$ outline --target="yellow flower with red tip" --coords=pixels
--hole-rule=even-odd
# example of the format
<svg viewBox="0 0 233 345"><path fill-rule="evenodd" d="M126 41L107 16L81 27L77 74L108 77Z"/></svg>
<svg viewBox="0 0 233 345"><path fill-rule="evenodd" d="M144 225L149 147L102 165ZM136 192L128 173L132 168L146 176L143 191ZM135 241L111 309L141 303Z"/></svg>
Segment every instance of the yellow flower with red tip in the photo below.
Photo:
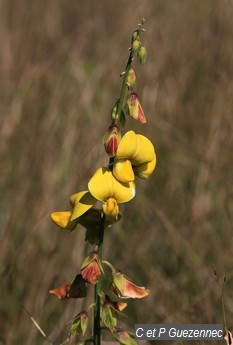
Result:
<svg viewBox="0 0 233 345"><path fill-rule="evenodd" d="M151 175L155 168L156 164L156 154L153 145L150 140L146 137L142 135L138 134L131 130L126 133L122 138L120 142L117 150L114 164L113 169L113 174L119 181L124 182L129 182L134 181L135 175L140 177L146 179Z"/></svg>

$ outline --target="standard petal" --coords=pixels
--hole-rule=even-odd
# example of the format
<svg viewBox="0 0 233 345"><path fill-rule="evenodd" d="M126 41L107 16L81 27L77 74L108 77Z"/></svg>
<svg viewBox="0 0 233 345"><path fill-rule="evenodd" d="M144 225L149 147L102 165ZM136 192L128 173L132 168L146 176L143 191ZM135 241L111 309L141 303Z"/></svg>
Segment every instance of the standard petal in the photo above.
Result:
<svg viewBox="0 0 233 345"><path fill-rule="evenodd" d="M71 196L72 200L71 203L74 199L74 208L72 213L71 220L72 221L84 214L86 212L95 204L96 200L90 193L89 191L84 191L86 192L81 192L76 194L81 194L77 197ZM80 196L81 195L81 198Z"/></svg>
<svg viewBox="0 0 233 345"><path fill-rule="evenodd" d="M135 155L137 151L138 144L137 137L134 131L131 130L131 131L126 132L124 136L122 138L119 144L116 155L117 159L124 159L124 158L132 160Z"/></svg>
<svg viewBox="0 0 233 345"><path fill-rule="evenodd" d="M154 156L154 149L153 145L149 139L142 135L138 134L136 135L138 144L137 151L131 161L133 165L137 165L145 163L152 161L152 160Z"/></svg>
<svg viewBox="0 0 233 345"><path fill-rule="evenodd" d="M113 174L119 181L124 182L130 182L134 181L135 178L134 173L132 167L132 165L130 161L126 159L120 159L122 160L118 160L114 163L113 170Z"/></svg>
<svg viewBox="0 0 233 345"><path fill-rule="evenodd" d="M151 175L155 168L156 164L156 155L154 151L154 156L152 160L153 161L147 162L149 163L144 163L134 167L134 171L135 175L141 178L146 179Z"/></svg>
<svg viewBox="0 0 233 345"><path fill-rule="evenodd" d="M126 183L122 183L117 180L113 175L109 168L99 168L90 180L88 186L90 193L98 200L102 201L106 201L110 198L114 198L117 203L123 203L128 201L132 199L135 195L135 186L134 182Z"/></svg>

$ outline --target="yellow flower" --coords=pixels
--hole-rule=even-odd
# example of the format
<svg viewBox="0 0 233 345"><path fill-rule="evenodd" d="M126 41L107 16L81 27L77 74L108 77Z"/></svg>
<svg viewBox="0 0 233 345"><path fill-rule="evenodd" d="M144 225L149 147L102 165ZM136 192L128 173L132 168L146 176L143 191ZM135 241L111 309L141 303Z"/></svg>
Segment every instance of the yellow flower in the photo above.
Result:
<svg viewBox="0 0 233 345"><path fill-rule="evenodd" d="M131 130L126 133L122 138L120 142L116 153L116 157L113 168L113 173L116 178L120 181L124 183L134 181L135 175L144 178L148 178L154 170L156 163L156 156L155 151L153 145L148 138L142 135L138 134Z"/></svg>
<svg viewBox="0 0 233 345"><path fill-rule="evenodd" d="M119 211L118 203L124 203L130 201L135 195L135 186L134 182L130 182L124 183L117 180L114 176L110 169L106 168L99 168L90 180L88 184L88 189L92 196L98 200L103 202L103 210L109 222L117 220Z"/></svg>
<svg viewBox="0 0 233 345"><path fill-rule="evenodd" d="M90 180L88 184L88 191L78 193L71 196L71 202L74 207L71 218L72 222L83 214L94 205L97 200L102 201L103 203L103 210L104 212L112 222L116 221L119 213L118 203L123 203L128 201L132 199L135 195L135 186L134 182L127 183L123 183L117 180L113 175L110 169L106 168L99 168Z"/></svg>
<svg viewBox="0 0 233 345"><path fill-rule="evenodd" d="M52 220L61 228L66 229L73 230L80 220L78 218L85 214L89 209L93 207L97 200L104 202L102 208L106 216L107 224L110 225L117 221L119 212L118 203L123 203L132 199L135 195L135 182L123 183L117 180L113 175L110 169L106 168L99 168L90 180L88 184L88 190L74 194L69 198L73 209L72 211L58 212L53 212L51 215Z"/></svg>

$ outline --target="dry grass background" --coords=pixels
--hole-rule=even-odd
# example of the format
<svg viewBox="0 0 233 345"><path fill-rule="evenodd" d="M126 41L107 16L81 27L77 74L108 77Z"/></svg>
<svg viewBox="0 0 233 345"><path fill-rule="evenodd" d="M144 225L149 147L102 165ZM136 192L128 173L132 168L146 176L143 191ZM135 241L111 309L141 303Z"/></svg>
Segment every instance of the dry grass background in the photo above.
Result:
<svg viewBox="0 0 233 345"><path fill-rule="evenodd" d="M110 109L118 96L121 82L119 75L123 69L128 55L129 35L141 18L146 17L146 33L143 39L149 54L146 66L137 66L138 83L137 87L148 121L145 127L128 120L126 129L132 128L148 136L154 143L158 157L157 169L148 182L137 180L137 197L125 206L125 218L106 233L104 256L140 284L145 284L152 292L145 300L130 302L128 325L133 328L134 323L221 323L223 317L221 307L221 288L225 272L227 276L224 297L229 328L233 328L233 262L232 258L233 190L232 156L233 146L233 20L233 2L229 0L173 0L119 1L1 0L0 5L0 115L1 144L0 149L1 166L0 185L1 200L0 215L0 292L0 344L9 345L47 344L23 310L21 303L30 311L55 345L65 341L68 327L66 323L82 306L83 301L60 302L48 294L48 290L68 281L78 272L86 249L83 245L84 232L82 228L70 235L62 233L50 222L49 212L68 208L69 195L83 189L96 169L107 162L102 143L102 137L109 123ZM182 344L189 342L172 342Z"/></svg>

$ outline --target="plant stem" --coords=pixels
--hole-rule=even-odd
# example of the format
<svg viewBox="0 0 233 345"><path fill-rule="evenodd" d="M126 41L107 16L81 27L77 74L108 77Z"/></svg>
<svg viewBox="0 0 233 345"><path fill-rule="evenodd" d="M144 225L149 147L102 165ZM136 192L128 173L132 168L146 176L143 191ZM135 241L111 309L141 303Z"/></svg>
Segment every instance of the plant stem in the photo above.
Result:
<svg viewBox="0 0 233 345"><path fill-rule="evenodd" d="M99 293L100 294L102 290L102 273L99 277L97 284L95 286L94 298L95 302L94 313L94 345L100 345L101 343L101 328L100 321L101 323L100 312L101 302ZM102 262L103 241L104 237L105 218L104 215L101 219L100 224L100 236L98 248L98 254L100 262Z"/></svg>
<svg viewBox="0 0 233 345"><path fill-rule="evenodd" d="M122 106L123 104L125 93L127 85L126 84L128 76L129 71L131 67L133 59L133 54L131 50L130 53L126 66L121 88L120 95L117 105L117 109L116 113L119 115L119 119L121 116Z"/></svg>

